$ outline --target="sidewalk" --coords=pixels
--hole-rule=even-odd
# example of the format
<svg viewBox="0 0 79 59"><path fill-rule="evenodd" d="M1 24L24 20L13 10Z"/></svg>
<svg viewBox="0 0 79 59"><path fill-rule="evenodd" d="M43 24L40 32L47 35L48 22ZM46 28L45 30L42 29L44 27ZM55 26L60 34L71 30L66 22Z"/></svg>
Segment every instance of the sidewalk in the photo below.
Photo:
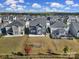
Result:
<svg viewBox="0 0 79 59"><path fill-rule="evenodd" d="M6 35L3 37L14 37L23 36L25 35Z"/></svg>

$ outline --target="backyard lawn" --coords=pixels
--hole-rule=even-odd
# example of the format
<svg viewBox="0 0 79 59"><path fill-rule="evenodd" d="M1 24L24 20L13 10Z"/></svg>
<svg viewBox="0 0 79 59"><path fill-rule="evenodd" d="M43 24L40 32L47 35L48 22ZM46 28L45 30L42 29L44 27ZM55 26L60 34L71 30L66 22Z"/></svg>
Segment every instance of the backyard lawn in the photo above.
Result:
<svg viewBox="0 0 79 59"><path fill-rule="evenodd" d="M7 37L3 37L1 38L0 39L0 54L10 54L10 53L18 50L20 45L21 40L22 42L22 37L9 37L11 38Z"/></svg>
<svg viewBox="0 0 79 59"><path fill-rule="evenodd" d="M65 46L68 46L69 50L70 50L69 53L74 53L72 54L77 53L79 53L79 43L76 39L72 40L64 39L51 39L48 37L30 37L28 42L33 46L32 49L32 53L35 54L44 53L42 54L47 54L48 50L50 49L52 53L56 53L61 54L65 52L63 50ZM27 42L27 41L26 40L26 42Z"/></svg>
<svg viewBox="0 0 79 59"><path fill-rule="evenodd" d="M24 44L28 43L28 44L32 46L32 51L29 53L34 54L41 54L39 53L47 54L48 50L50 49L52 53L63 53L63 49L66 45L67 46L72 49L72 52L79 52L79 42L76 41L78 40L72 40L58 39L51 39L48 37L31 37L27 38L27 36L23 36L19 37L4 37L0 38L0 54L11 54L11 52L23 52L24 54ZM28 38L28 42L27 40Z"/></svg>

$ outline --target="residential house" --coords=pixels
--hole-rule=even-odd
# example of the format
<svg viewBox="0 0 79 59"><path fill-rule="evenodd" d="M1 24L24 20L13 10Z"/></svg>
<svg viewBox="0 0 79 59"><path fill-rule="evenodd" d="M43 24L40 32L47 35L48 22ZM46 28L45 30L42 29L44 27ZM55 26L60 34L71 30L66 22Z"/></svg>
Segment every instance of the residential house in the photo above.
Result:
<svg viewBox="0 0 79 59"><path fill-rule="evenodd" d="M76 16L77 22L79 22L79 16Z"/></svg>
<svg viewBox="0 0 79 59"><path fill-rule="evenodd" d="M29 28L30 34L39 35L45 34L46 30L46 18L42 17L40 18L38 18L31 21L30 22L29 26L31 26Z"/></svg>
<svg viewBox="0 0 79 59"><path fill-rule="evenodd" d="M50 27L50 25L51 25L58 21L59 17L57 16L48 16L46 22L46 27Z"/></svg>
<svg viewBox="0 0 79 59"><path fill-rule="evenodd" d="M24 27L25 29L24 25L25 21L24 23L19 20L18 22L18 20L14 20L13 22L9 24L5 27L6 29L7 36L8 35L24 35L25 34Z"/></svg>
<svg viewBox="0 0 79 59"><path fill-rule="evenodd" d="M50 29L51 33L50 33L52 37L61 38L59 37L66 36L68 32L68 31L66 26L63 22L59 21L56 22L50 26Z"/></svg>
<svg viewBox="0 0 79 59"><path fill-rule="evenodd" d="M76 16L70 15L69 16L69 17L67 21L67 25L71 24L73 22L77 22L77 20Z"/></svg>
<svg viewBox="0 0 79 59"><path fill-rule="evenodd" d="M61 21L66 24L68 19L69 19L68 15L62 15L60 19L60 21Z"/></svg>
<svg viewBox="0 0 79 59"><path fill-rule="evenodd" d="M79 37L79 22L72 22L70 25L70 29L69 30L71 34L75 37Z"/></svg>
<svg viewBox="0 0 79 59"><path fill-rule="evenodd" d="M0 34L6 35L6 31L5 26L9 24L7 23L1 23L0 26Z"/></svg>
<svg viewBox="0 0 79 59"><path fill-rule="evenodd" d="M9 18L9 16L7 15L2 15L1 17L4 23L7 22L8 22Z"/></svg>

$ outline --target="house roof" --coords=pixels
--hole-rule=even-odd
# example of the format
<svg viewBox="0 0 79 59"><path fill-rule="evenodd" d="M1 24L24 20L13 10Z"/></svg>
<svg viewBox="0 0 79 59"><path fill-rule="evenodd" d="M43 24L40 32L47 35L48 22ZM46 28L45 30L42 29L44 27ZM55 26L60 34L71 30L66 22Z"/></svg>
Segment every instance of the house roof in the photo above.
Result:
<svg viewBox="0 0 79 59"><path fill-rule="evenodd" d="M57 30L61 33L65 32L65 30L63 29L59 29Z"/></svg>
<svg viewBox="0 0 79 59"><path fill-rule="evenodd" d="M36 26L37 24L41 24L43 26L47 25L46 24L46 18L42 17L38 18L37 18L31 21L30 22L30 26Z"/></svg>
<svg viewBox="0 0 79 59"><path fill-rule="evenodd" d="M17 26L24 26L20 21L16 20L14 20L14 21L6 26L6 27Z"/></svg>
<svg viewBox="0 0 79 59"><path fill-rule="evenodd" d="M6 22L5 23L1 23L0 26L1 29L5 27L5 26L9 24Z"/></svg>
<svg viewBox="0 0 79 59"><path fill-rule="evenodd" d="M59 21L56 22L50 26L53 28L64 28L65 26L65 24L63 22Z"/></svg>
<svg viewBox="0 0 79 59"><path fill-rule="evenodd" d="M73 25L76 31L79 31L79 22L72 22L71 25Z"/></svg>
<svg viewBox="0 0 79 59"><path fill-rule="evenodd" d="M65 30L63 29L58 29L54 31L52 32L54 33L58 33L56 32L61 33L65 32Z"/></svg>

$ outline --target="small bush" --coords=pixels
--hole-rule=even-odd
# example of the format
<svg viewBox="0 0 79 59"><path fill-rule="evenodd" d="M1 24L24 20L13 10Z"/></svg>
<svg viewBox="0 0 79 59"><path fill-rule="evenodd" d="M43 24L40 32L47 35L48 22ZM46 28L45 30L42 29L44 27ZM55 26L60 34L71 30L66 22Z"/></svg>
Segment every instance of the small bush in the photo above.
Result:
<svg viewBox="0 0 79 59"><path fill-rule="evenodd" d="M20 52L15 53L19 56L23 56L24 55Z"/></svg>
<svg viewBox="0 0 79 59"><path fill-rule="evenodd" d="M65 54L66 53L67 53L69 49L68 45L67 47L66 45L63 50Z"/></svg>
<svg viewBox="0 0 79 59"><path fill-rule="evenodd" d="M20 52L14 53L16 52L12 52L13 55L23 56L24 55Z"/></svg>

